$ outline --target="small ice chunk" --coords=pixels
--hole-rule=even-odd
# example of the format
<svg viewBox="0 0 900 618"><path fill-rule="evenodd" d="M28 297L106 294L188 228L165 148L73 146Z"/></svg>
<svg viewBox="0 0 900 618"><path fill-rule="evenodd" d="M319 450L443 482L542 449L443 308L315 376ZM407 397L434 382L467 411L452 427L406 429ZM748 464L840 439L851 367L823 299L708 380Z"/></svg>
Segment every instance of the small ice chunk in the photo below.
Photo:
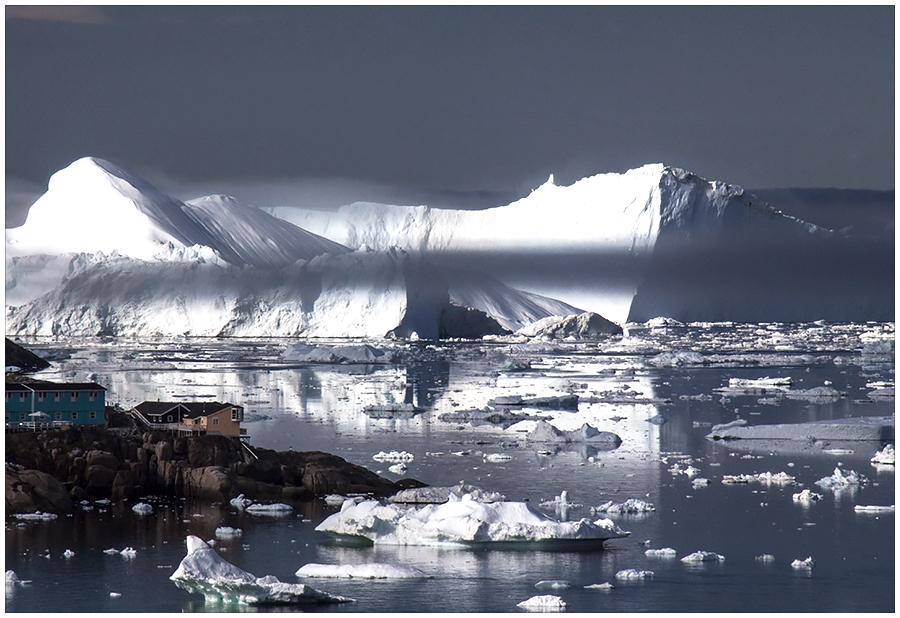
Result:
<svg viewBox="0 0 900 618"><path fill-rule="evenodd" d="M104 550L103 554L104 553L108 555L116 555L121 554L119 550L113 548L109 548L109 549Z"/></svg>
<svg viewBox="0 0 900 618"><path fill-rule="evenodd" d="M814 483L825 490L838 491L852 487L857 487L868 482L865 478L854 471L842 472L840 468L836 467L832 476L824 477Z"/></svg>
<svg viewBox="0 0 900 618"><path fill-rule="evenodd" d="M239 496L230 500L230 504L236 508L242 510L251 505L253 501L244 497L244 494L240 494Z"/></svg>
<svg viewBox="0 0 900 618"><path fill-rule="evenodd" d="M109 595L112 598L117 598L122 596L122 594L118 592L110 592Z"/></svg>
<svg viewBox="0 0 900 618"><path fill-rule="evenodd" d="M714 552L704 551L697 551L682 558L681 561L687 563L695 563L717 561L721 562L725 560L724 556L718 554Z"/></svg>
<svg viewBox="0 0 900 618"><path fill-rule="evenodd" d="M892 513L896 510L894 505L887 506L866 505L854 505L854 511L858 513Z"/></svg>
<svg viewBox="0 0 900 618"><path fill-rule="evenodd" d="M215 532L215 536L220 539L229 539L238 538L242 536L242 529L224 526L216 528Z"/></svg>
<svg viewBox="0 0 900 618"><path fill-rule="evenodd" d="M337 494L327 494L324 499L325 503L331 506L339 506L343 504L348 498L344 496Z"/></svg>
<svg viewBox="0 0 900 618"><path fill-rule="evenodd" d="M671 548L663 548L659 549L649 549L645 550L645 555L650 558L672 559L677 557L677 553L675 549Z"/></svg>
<svg viewBox="0 0 900 618"><path fill-rule="evenodd" d="M407 469L407 464L401 462L388 467L388 469L391 473L399 475L406 473Z"/></svg>
<svg viewBox="0 0 900 618"><path fill-rule="evenodd" d="M769 485L787 485L795 482L795 477L791 476L784 472L776 473L765 472L754 475L752 474L730 475L723 475L722 480L722 484L745 484L753 482L757 482Z"/></svg>
<svg viewBox="0 0 900 618"><path fill-rule="evenodd" d="M761 562L774 562L775 558L773 555L769 554L763 554L758 556L757 557L756 555L755 560Z"/></svg>
<svg viewBox="0 0 900 618"><path fill-rule="evenodd" d="M153 509L151 505L141 502L142 503L135 504L132 508L133 512L139 515L147 515L152 513Z"/></svg>
<svg viewBox="0 0 900 618"><path fill-rule="evenodd" d="M635 514L646 513L655 511L655 506L652 504L639 499L632 498L620 503L616 503L609 501L596 507L591 508L591 514L601 513L616 514Z"/></svg>
<svg viewBox="0 0 900 618"><path fill-rule="evenodd" d="M262 516L281 517L289 515L293 512L293 508L290 506L282 503L266 504L261 504L257 503L249 506L245 509L248 513Z"/></svg>
<svg viewBox="0 0 900 618"><path fill-rule="evenodd" d="M796 559L791 563L791 567L795 569L811 569L815 564L814 560L810 556L804 560Z"/></svg>
<svg viewBox="0 0 900 618"><path fill-rule="evenodd" d="M807 506L811 504L815 501L821 500L823 496L820 494L812 492L808 489L804 489L804 490L798 493L793 494L793 501Z"/></svg>
<svg viewBox="0 0 900 618"><path fill-rule="evenodd" d="M380 451L379 453L373 456L373 460L380 462L406 462L414 460L414 455L405 451L392 451L388 452Z"/></svg>
<svg viewBox="0 0 900 618"><path fill-rule="evenodd" d="M895 448L893 444L887 444L883 450L879 451L871 458L871 462L875 464L895 465Z"/></svg>
<svg viewBox="0 0 900 618"><path fill-rule="evenodd" d="M18 520L33 521L51 521L57 519L57 515L52 513L45 513L39 511L32 513L21 513L12 515Z"/></svg>
<svg viewBox="0 0 900 618"><path fill-rule="evenodd" d="M509 461L513 458L509 455L501 453L495 453L493 454L485 454L483 458L486 462L496 463Z"/></svg>
<svg viewBox="0 0 900 618"><path fill-rule="evenodd" d="M63 552L63 557L66 559L70 559L74 557L75 556L75 552L70 549L68 549Z"/></svg>
<svg viewBox="0 0 900 618"><path fill-rule="evenodd" d="M792 386L792 379L789 377L777 377L775 378L766 377L757 379L751 379L729 378L729 387L736 388L770 389L788 387Z"/></svg>
<svg viewBox="0 0 900 618"><path fill-rule="evenodd" d="M697 489L708 486L710 483L709 479L703 478L693 478L692 481L692 487Z"/></svg>
<svg viewBox="0 0 900 618"><path fill-rule="evenodd" d="M123 558L130 559L135 558L137 553L135 549L131 547L126 547L125 549L121 550L120 554Z"/></svg>
<svg viewBox="0 0 900 618"><path fill-rule="evenodd" d="M299 577L318 578L347 578L370 579L426 579L432 577L426 573L414 567L381 563L373 563L354 565L333 565L314 563L308 563L296 571L295 575Z"/></svg>
<svg viewBox="0 0 900 618"><path fill-rule="evenodd" d="M607 582L603 583L593 584L584 586L585 589L610 590L614 588L614 587L611 583Z"/></svg>
<svg viewBox="0 0 900 618"><path fill-rule="evenodd" d="M7 593L11 592L14 588L19 587L30 585L32 583L31 580L20 580L18 576L14 570L6 570L6 585Z"/></svg>
<svg viewBox="0 0 900 618"><path fill-rule="evenodd" d="M621 570L616 573L615 578L621 580L640 580L654 577L654 572L647 570L625 569L626 570Z"/></svg>
<svg viewBox="0 0 900 618"><path fill-rule="evenodd" d="M517 604L518 607L528 610L537 611L562 611L567 605L560 596L550 595L538 595L530 598Z"/></svg>
<svg viewBox="0 0 900 618"><path fill-rule="evenodd" d="M571 587L571 582L564 580L543 580L536 583L534 587L538 589L544 590L555 589L565 589Z"/></svg>

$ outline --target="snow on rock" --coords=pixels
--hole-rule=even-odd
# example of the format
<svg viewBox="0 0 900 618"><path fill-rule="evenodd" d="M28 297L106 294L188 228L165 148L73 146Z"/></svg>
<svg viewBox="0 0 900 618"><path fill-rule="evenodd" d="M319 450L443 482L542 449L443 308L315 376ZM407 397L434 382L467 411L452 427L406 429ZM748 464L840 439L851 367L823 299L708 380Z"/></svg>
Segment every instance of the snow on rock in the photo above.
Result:
<svg viewBox="0 0 900 618"><path fill-rule="evenodd" d="M346 578L369 579L421 579L432 578L428 574L414 567L379 563L373 563L354 565L333 565L314 563L308 563L296 571L295 575L299 577L318 578Z"/></svg>
<svg viewBox="0 0 900 618"><path fill-rule="evenodd" d="M895 465L895 449L893 444L887 444L882 450L877 452L871 459L872 464L876 464Z"/></svg>
<svg viewBox="0 0 900 618"><path fill-rule="evenodd" d="M626 532L606 518L592 522L586 518L575 522L561 522L542 514L525 503L517 502L481 503L466 495L460 498L451 493L448 502L417 508L371 500L358 503L345 502L340 512L329 516L315 530L334 534L362 537L380 545L420 545L471 544L501 542L574 541L600 541L627 536Z"/></svg>
<svg viewBox="0 0 900 618"><path fill-rule="evenodd" d="M170 578L177 586L191 593L203 594L207 602L214 604L246 604L250 605L339 603L353 600L323 592L302 584L283 583L273 576L258 577L224 560L217 552L196 536L191 535L186 538L187 554Z"/></svg>
<svg viewBox="0 0 900 618"><path fill-rule="evenodd" d="M256 515L276 517L282 517L290 515L293 511L292 507L286 504L281 503L265 504L256 503L245 507L245 512Z"/></svg>
<svg viewBox="0 0 900 618"><path fill-rule="evenodd" d="M639 499L632 498L620 503L615 503L611 501L606 502L596 507L591 508L591 514L601 513L614 514L635 514L653 512L656 510L654 505Z"/></svg>
<svg viewBox="0 0 900 618"><path fill-rule="evenodd" d="M550 595L538 595L530 598L517 604L517 607L531 611L560 611L565 609L567 605L560 596Z"/></svg>
<svg viewBox="0 0 900 618"><path fill-rule="evenodd" d="M595 339L610 335L617 335L623 332L620 326L593 312L586 312L577 315L557 316L546 317L518 330L515 334L531 338L586 340Z"/></svg>
<svg viewBox="0 0 900 618"><path fill-rule="evenodd" d="M685 563L695 563L716 561L720 562L725 560L724 556L718 554L714 552L704 551L698 551L681 558L681 561Z"/></svg>
<svg viewBox="0 0 900 618"><path fill-rule="evenodd" d="M867 479L853 470L844 472L839 467L835 467L833 475L825 477L814 483L823 489L838 492L843 490L860 486L868 483Z"/></svg>
<svg viewBox="0 0 900 618"><path fill-rule="evenodd" d="M795 569L811 569L815 564L814 560L810 556L804 560L796 559L791 563L791 567Z"/></svg>
<svg viewBox="0 0 900 618"><path fill-rule="evenodd" d="M132 511L139 515L147 515L153 513L153 508L151 505L144 503L139 503L132 506Z"/></svg>
<svg viewBox="0 0 900 618"><path fill-rule="evenodd" d="M459 498L467 494L472 499L479 502L490 503L505 501L505 496L497 492L488 491L481 488L460 482L460 484L452 487L435 487L429 486L425 487L404 489L388 498L390 502L402 504L438 504L448 502L451 494Z"/></svg>

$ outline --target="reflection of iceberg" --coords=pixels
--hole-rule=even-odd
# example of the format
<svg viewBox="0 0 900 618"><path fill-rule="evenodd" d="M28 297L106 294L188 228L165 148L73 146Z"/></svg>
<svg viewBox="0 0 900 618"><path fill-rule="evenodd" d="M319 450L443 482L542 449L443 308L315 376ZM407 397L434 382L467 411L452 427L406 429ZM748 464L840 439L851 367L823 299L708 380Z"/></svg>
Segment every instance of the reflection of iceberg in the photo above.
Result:
<svg viewBox="0 0 900 618"><path fill-rule="evenodd" d="M318 578L347 578L370 579L426 579L432 576L416 568L407 566L378 563L374 563L354 565L345 564L339 565L334 565L314 563L308 563L296 571L295 575L299 577Z"/></svg>
<svg viewBox="0 0 900 618"><path fill-rule="evenodd" d="M586 518L575 522L560 522L538 512L525 503L511 502L479 503L466 494L461 499L452 494L448 502L419 508L406 508L373 500L357 503L346 501L338 514L333 514L316 527L316 531L366 538L375 544L392 545L467 545L487 543L574 542L581 544L593 541L599 544L608 539L625 537L629 534L606 518L592 522Z"/></svg>
<svg viewBox="0 0 900 618"><path fill-rule="evenodd" d="M179 587L192 593L201 593L210 603L247 604L253 605L266 604L308 604L348 602L350 599L326 593L302 584L283 583L273 576L257 577L222 559L219 554L196 536L188 536L186 540L187 546L187 555L170 578Z"/></svg>

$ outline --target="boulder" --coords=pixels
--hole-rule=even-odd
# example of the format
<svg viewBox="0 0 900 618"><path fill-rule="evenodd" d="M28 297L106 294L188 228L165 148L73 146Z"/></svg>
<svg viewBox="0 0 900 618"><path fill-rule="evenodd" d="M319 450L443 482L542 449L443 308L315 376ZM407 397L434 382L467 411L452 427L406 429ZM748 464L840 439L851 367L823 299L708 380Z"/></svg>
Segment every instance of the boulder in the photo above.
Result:
<svg viewBox="0 0 900 618"><path fill-rule="evenodd" d="M65 486L51 475L35 470L26 470L16 471L6 468L6 513L50 512L60 514L71 513L75 511L75 506L66 490Z"/></svg>

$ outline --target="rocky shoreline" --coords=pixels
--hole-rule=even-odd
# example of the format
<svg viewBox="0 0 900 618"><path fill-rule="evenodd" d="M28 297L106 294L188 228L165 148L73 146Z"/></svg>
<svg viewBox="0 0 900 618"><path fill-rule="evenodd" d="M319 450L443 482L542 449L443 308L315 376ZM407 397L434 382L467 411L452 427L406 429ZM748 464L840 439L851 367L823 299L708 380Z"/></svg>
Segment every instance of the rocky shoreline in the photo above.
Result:
<svg viewBox="0 0 900 618"><path fill-rule="evenodd" d="M112 413L107 427L71 426L36 432L8 433L6 437L6 515L39 511L61 514L74 512L78 502L91 499L133 500L145 495L162 495L225 502L241 494L256 501L288 502L309 501L331 494L365 494L381 497L424 484L412 479L393 482L337 456L323 452L280 452L254 447L251 454L237 439L216 435L177 437L161 431L142 431L124 414Z"/></svg>

